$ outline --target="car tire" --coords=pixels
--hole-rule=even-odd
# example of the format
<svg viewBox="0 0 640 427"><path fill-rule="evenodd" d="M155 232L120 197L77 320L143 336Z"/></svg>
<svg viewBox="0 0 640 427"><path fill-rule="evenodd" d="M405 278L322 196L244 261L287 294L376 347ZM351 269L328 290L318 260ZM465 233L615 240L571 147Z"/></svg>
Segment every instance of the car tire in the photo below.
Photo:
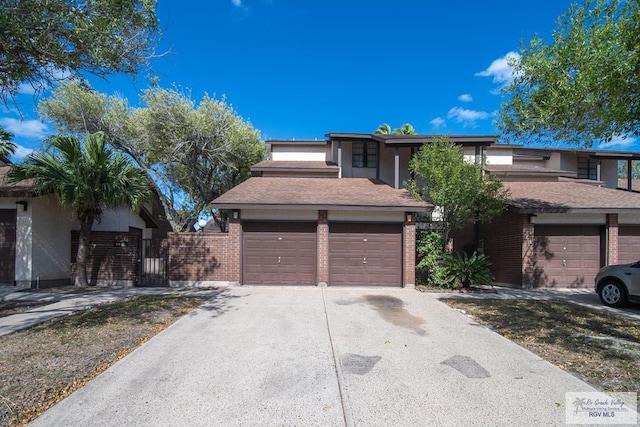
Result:
<svg viewBox="0 0 640 427"><path fill-rule="evenodd" d="M627 293L625 287L619 281L612 279L605 279L600 284L598 294L602 303L607 306L614 307L623 307L627 302Z"/></svg>

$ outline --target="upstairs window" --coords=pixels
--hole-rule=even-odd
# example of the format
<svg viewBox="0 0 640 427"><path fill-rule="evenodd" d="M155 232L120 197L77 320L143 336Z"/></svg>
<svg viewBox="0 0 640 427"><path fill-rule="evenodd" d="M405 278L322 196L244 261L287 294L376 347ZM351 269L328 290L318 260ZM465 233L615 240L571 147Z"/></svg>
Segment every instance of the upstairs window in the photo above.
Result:
<svg viewBox="0 0 640 427"><path fill-rule="evenodd" d="M597 180L597 162L595 159L591 159L587 157L578 157L577 162L577 171L579 179L584 179Z"/></svg>
<svg viewBox="0 0 640 427"><path fill-rule="evenodd" d="M377 167L377 143L372 141L368 142L353 142L352 163L352 167L357 168L373 168Z"/></svg>

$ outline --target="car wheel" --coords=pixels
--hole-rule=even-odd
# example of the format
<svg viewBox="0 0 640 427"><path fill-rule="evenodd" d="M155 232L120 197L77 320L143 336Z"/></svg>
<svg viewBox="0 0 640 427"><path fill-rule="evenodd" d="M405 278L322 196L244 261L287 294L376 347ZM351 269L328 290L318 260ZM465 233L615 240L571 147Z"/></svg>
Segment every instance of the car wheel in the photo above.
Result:
<svg viewBox="0 0 640 427"><path fill-rule="evenodd" d="M599 288L599 296L603 304L613 307L620 307L625 306L627 297L625 288L622 284L614 280L608 280L603 282Z"/></svg>

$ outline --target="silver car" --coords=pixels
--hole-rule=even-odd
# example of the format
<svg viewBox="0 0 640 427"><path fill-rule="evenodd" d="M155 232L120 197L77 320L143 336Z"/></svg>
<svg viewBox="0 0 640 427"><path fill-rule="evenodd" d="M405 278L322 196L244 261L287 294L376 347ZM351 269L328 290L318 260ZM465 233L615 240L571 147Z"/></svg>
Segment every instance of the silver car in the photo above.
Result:
<svg viewBox="0 0 640 427"><path fill-rule="evenodd" d="M640 302L640 261L629 264L611 265L602 268L596 276L595 280L596 290L603 304L614 307L621 307L625 305L629 302Z"/></svg>

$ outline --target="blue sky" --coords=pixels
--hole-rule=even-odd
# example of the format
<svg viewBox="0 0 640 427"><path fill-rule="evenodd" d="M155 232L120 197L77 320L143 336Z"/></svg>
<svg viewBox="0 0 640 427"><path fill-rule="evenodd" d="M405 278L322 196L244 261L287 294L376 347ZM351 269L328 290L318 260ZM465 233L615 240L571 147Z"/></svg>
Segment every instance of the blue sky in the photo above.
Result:
<svg viewBox="0 0 640 427"><path fill-rule="evenodd" d="M529 39L536 33L545 38L550 36L558 16L567 10L571 0L539 0L534 2L490 1L397 0L393 2L366 0L218 0L183 2L160 0L157 11L164 32L157 53L169 52L151 63L162 86L169 87L174 84L190 90L194 99L199 100L205 92L218 97L225 95L241 116L251 121L264 138L323 138L327 132L371 132L382 123L389 123L394 129L409 121L419 133L470 134L498 134L493 122L502 100L497 90L511 77L504 56L519 49L520 39ZM0 113L0 125L16 134L15 141L21 146L20 155L38 147L42 138L53 131L50 124L40 122L34 111L34 101L27 86L20 97L23 119L10 110ZM137 78L113 76L107 81L94 78L89 79L98 90L108 93L119 92L136 105L139 92L148 86L145 73ZM611 145L615 149L637 149L628 139Z"/></svg>

